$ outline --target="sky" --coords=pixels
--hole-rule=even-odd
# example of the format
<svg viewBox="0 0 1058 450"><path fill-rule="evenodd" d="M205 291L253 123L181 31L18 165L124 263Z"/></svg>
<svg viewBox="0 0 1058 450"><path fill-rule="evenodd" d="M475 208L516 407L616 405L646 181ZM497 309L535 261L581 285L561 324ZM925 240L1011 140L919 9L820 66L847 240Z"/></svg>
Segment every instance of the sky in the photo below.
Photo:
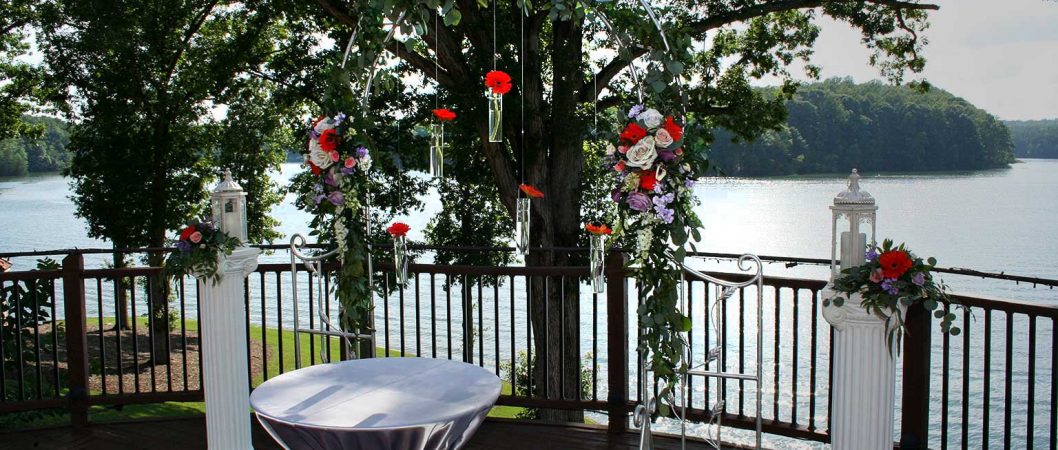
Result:
<svg viewBox="0 0 1058 450"><path fill-rule="evenodd" d="M1058 117L1058 0L923 0L940 6L941 10L930 12L930 28L924 33L929 42L923 54L927 61L923 76L935 86L946 90L1005 120L1032 120ZM846 24L827 20L820 23L822 30L813 60L823 68L821 78L850 76L858 82L879 78L878 71L867 64L869 52L860 42L860 35Z"/></svg>

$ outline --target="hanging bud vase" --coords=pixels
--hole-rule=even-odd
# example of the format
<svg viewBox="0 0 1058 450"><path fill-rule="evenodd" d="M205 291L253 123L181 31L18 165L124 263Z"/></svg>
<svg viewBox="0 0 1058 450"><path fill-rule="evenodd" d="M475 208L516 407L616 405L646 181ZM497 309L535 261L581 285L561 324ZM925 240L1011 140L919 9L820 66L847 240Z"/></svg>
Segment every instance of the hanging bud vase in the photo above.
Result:
<svg viewBox="0 0 1058 450"><path fill-rule="evenodd" d="M489 142L494 143L502 142L502 133L503 95L489 90L486 94L489 111L488 121L489 133Z"/></svg>
<svg viewBox="0 0 1058 450"><path fill-rule="evenodd" d="M432 143L430 147L430 174L434 177L443 178L444 160L444 128L443 123L431 124Z"/></svg>
<svg viewBox="0 0 1058 450"><path fill-rule="evenodd" d="M400 235L402 236L394 236L394 264L397 284L404 284L408 278L408 260L406 236Z"/></svg>
<svg viewBox="0 0 1058 450"><path fill-rule="evenodd" d="M603 293L605 288L604 268L605 250L604 251L605 238L605 234L589 234L590 246L590 281L594 293Z"/></svg>
<svg viewBox="0 0 1058 450"><path fill-rule="evenodd" d="M529 228L530 220L530 198L517 198L516 218L515 243L518 255L524 256L528 254L530 230Z"/></svg>

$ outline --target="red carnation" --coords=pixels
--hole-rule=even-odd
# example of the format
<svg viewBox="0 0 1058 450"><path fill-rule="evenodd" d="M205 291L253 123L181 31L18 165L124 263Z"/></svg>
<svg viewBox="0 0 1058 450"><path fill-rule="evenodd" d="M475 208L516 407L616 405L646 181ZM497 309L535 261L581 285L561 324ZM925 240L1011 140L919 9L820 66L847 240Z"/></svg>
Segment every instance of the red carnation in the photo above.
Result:
<svg viewBox="0 0 1058 450"><path fill-rule="evenodd" d="M653 191L657 184L656 172L652 170L648 170L640 172L639 187L647 191Z"/></svg>
<svg viewBox="0 0 1058 450"><path fill-rule="evenodd" d="M892 250L881 254L878 258L878 262L883 272L884 278L894 279L898 278L913 266L913 262L907 252L899 250Z"/></svg>
<svg viewBox="0 0 1058 450"><path fill-rule="evenodd" d="M334 129L324 130L320 135L319 144L321 149L327 152L335 151L341 140L341 138Z"/></svg>
<svg viewBox="0 0 1058 450"><path fill-rule="evenodd" d="M197 231L195 225L191 225L180 231L179 236L180 240L188 240L192 234Z"/></svg>
<svg viewBox="0 0 1058 450"><path fill-rule="evenodd" d="M322 172L321 168L310 161L306 161L314 175L318 175Z"/></svg>
<svg viewBox="0 0 1058 450"><path fill-rule="evenodd" d="M503 71L494 70L486 73L485 82L486 86L490 88L493 93L501 94L505 94L509 92L512 86L511 83L511 77Z"/></svg>
<svg viewBox="0 0 1058 450"><path fill-rule="evenodd" d="M520 188L528 197L533 198L543 198L544 196L543 192L530 185L522 184L521 183Z"/></svg>
<svg viewBox="0 0 1058 450"><path fill-rule="evenodd" d="M663 128L668 132L674 141L679 141L682 137L683 129L680 125L676 124L672 116L667 116L663 124Z"/></svg>
<svg viewBox="0 0 1058 450"><path fill-rule="evenodd" d="M387 228L386 232L395 237L402 237L406 235L410 229L410 226L404 223L400 222L396 222Z"/></svg>
<svg viewBox="0 0 1058 450"><path fill-rule="evenodd" d="M445 122L453 120L456 118L456 113L448 109L442 108L432 110L434 117L441 122Z"/></svg>
<svg viewBox="0 0 1058 450"><path fill-rule="evenodd" d="M630 123L620 135L621 139L630 143L631 144L635 144L645 137L647 133L645 129L635 123Z"/></svg>

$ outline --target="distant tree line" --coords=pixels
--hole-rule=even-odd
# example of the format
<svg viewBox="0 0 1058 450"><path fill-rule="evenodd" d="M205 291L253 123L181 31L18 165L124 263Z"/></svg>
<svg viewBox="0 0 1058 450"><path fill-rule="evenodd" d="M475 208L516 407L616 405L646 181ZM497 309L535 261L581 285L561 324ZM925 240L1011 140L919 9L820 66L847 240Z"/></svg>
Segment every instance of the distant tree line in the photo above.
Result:
<svg viewBox="0 0 1058 450"><path fill-rule="evenodd" d="M8 138L0 141L0 176L20 176L35 172L57 172L69 167L70 155L66 148L69 142L68 125L64 120L48 117L25 116L22 121L28 125L30 131L21 136Z"/></svg>
<svg viewBox="0 0 1058 450"><path fill-rule="evenodd" d="M1014 153L1016 157L1031 158L1058 158L1058 119L1049 119L1047 120L1019 121L1009 121L1005 122L1010 131L1014 146Z"/></svg>
<svg viewBox="0 0 1058 450"><path fill-rule="evenodd" d="M927 91L875 82L857 84L848 79L833 79L801 87L795 97L787 102L788 124L768 132L751 142L740 141L733 133L721 128L714 130L715 140L709 157L714 166L728 175L757 176L844 172L854 167L873 172L967 170L1005 167L1014 161L1010 133L1000 120L962 99L936 87Z"/></svg>

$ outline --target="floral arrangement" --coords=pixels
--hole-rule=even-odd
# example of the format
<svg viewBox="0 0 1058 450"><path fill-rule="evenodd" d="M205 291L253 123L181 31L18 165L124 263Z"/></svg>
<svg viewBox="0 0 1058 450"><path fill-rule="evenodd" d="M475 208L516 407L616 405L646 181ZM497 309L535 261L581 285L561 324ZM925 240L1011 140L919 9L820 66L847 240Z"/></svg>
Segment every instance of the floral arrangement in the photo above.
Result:
<svg viewBox="0 0 1058 450"><path fill-rule="evenodd" d="M486 99L488 110L488 141L494 143L502 142L503 138L503 133L502 126L503 106L502 101L503 95L508 93L512 89L511 76L502 71L494 70L487 73L485 77L485 84L488 89L486 95Z"/></svg>
<svg viewBox="0 0 1058 450"><path fill-rule="evenodd" d="M345 114L339 113L331 117L321 116L312 121L308 129L304 165L308 170L295 176L291 190L296 194L295 204L313 217L310 225L318 242L333 242L337 248L337 259L341 263L336 274L336 293L343 310L343 328L347 331L368 331L364 327L373 307L367 284L366 259L367 255L366 222L363 211L371 181L372 158L367 137L359 134Z"/></svg>
<svg viewBox="0 0 1058 450"><path fill-rule="evenodd" d="M850 296L857 293L862 296L861 305L868 313L875 314L886 321L889 326L889 347L891 353L895 338L900 339L896 331L903 330L903 313L900 309L920 303L942 321L940 325L943 332L958 335L961 329L953 325L954 313L945 313L940 304L950 301L944 284L934 281L931 272L936 265L936 259L931 257L925 260L916 256L902 244L895 246L892 240L887 239L879 246L872 246L867 249L864 264L842 270L840 277L834 280L832 289ZM847 298L838 296L824 301L824 306L842 306Z"/></svg>
<svg viewBox="0 0 1058 450"><path fill-rule="evenodd" d="M175 278L180 278L186 275L198 275L212 280L214 284L220 280L220 276L217 271L218 257L221 253L229 256L239 244L238 239L229 235L215 227L210 221L197 221L189 224L179 232L178 237L173 244L178 250L169 255L165 264L167 272Z"/></svg>
<svg viewBox="0 0 1058 450"><path fill-rule="evenodd" d="M613 176L613 187L610 197L617 206L617 216L613 231L623 242L620 246L633 252L632 264L636 267L636 277L645 299L638 312L641 334L640 349L649 351L651 366L657 377L666 383L659 395L665 408L681 372L686 370L684 333L690 330L690 320L678 308L682 266L690 240L699 241L701 223L694 211L697 201L693 193L694 181L709 168L703 152L688 149L683 124L675 117L637 104L627 113L628 122L620 133L617 145L608 144L603 163Z"/></svg>

